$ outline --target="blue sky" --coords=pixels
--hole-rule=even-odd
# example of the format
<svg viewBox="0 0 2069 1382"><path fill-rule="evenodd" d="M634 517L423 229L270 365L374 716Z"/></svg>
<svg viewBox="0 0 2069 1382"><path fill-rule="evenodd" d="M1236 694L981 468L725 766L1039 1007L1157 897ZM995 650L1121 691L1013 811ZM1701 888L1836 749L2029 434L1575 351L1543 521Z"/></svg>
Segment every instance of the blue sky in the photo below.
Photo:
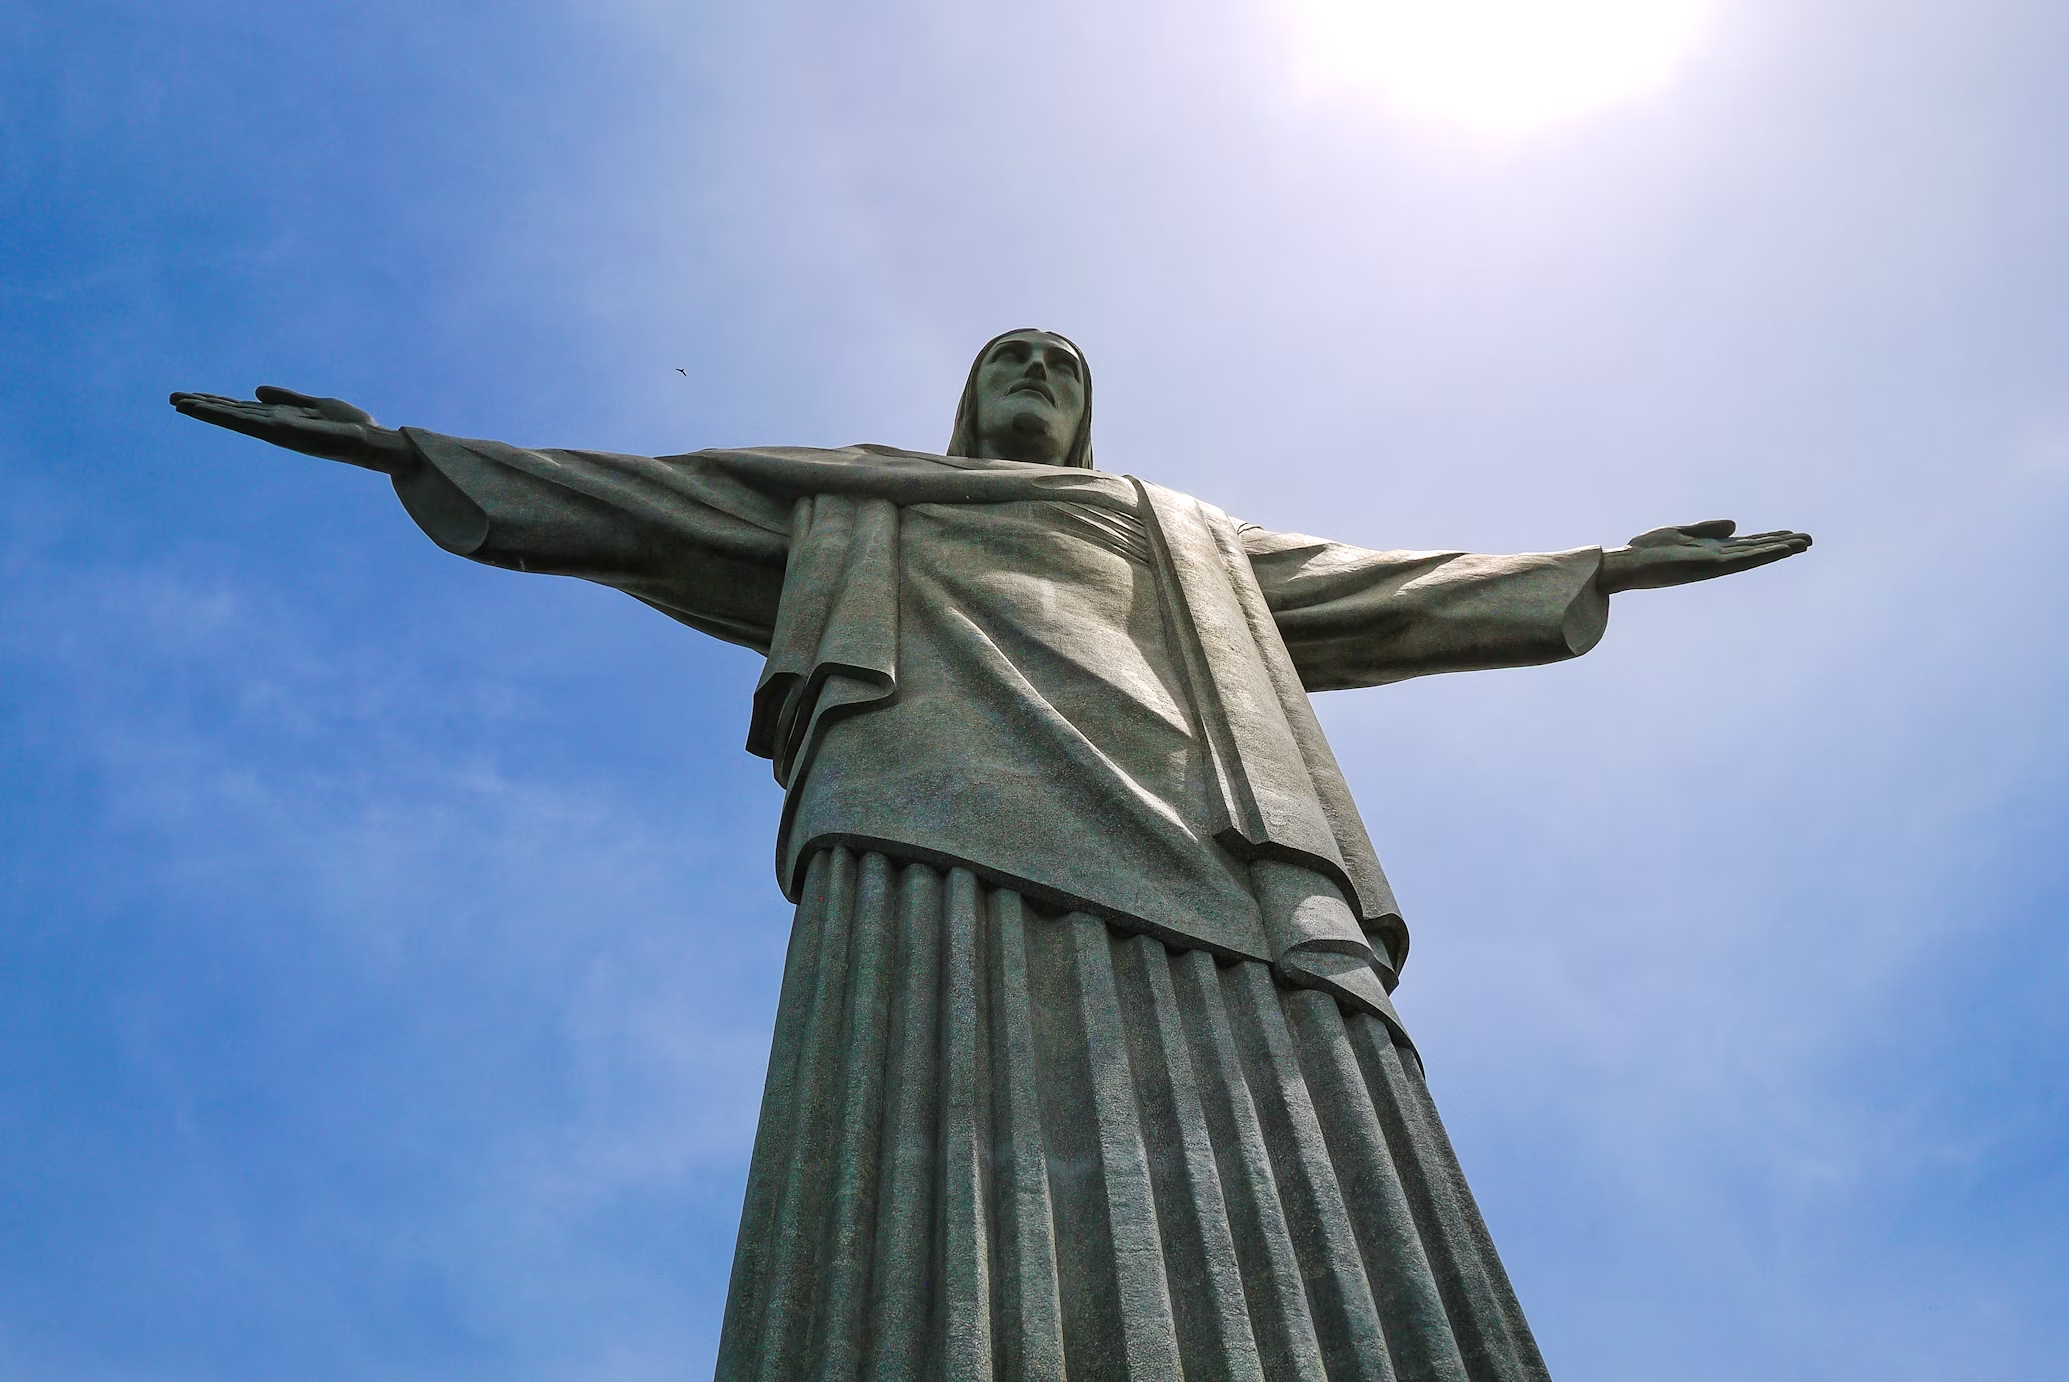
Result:
<svg viewBox="0 0 2069 1382"><path fill-rule="evenodd" d="M2046 1377L2069 1352L2069 696L2069 82L2069 11L2041 0L1726 0L1669 89L1525 136L1493 139L1300 81L1285 6L1266 0L984 7L925 0L872 4L69 3L0 3L0 951L0 1376L30 1379L664 1379L710 1369L788 918L770 876L777 789L741 743L756 664L606 590L471 567L425 542L379 480L179 420L164 394L281 382L451 433L652 453L753 442L942 444L969 353L1005 326L1052 325L1083 343L1098 375L1100 462L1197 493L1250 520L1385 548L1559 549L1715 515L1816 533L1809 557L1724 583L1619 597L1604 646L1576 664L1324 696L1322 710L1416 932L1401 1008L1555 1376L1615 1382Z"/></svg>

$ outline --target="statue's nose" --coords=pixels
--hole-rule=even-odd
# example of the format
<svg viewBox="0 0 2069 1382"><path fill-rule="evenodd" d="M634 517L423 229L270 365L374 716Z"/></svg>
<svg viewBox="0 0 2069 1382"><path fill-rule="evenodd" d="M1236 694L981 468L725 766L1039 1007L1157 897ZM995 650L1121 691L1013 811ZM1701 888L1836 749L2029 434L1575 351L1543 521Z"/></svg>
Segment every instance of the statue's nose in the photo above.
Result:
<svg viewBox="0 0 2069 1382"><path fill-rule="evenodd" d="M1046 367L1041 360L1037 359L1030 362L1027 372L1029 377L1039 379L1046 379Z"/></svg>

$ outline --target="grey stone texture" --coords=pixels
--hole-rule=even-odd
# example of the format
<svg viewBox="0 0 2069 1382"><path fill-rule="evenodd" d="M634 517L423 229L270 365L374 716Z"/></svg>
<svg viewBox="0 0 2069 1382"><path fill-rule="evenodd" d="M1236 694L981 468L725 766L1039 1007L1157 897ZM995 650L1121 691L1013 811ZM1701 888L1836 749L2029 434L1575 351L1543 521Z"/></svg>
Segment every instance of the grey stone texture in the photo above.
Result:
<svg viewBox="0 0 2069 1382"><path fill-rule="evenodd" d="M1656 529L1624 547L1517 556L1369 550L1243 523L1182 492L1092 468L1090 366L1066 337L1023 329L987 342L967 378L945 455L878 446L712 450L664 458L518 446L380 426L353 405L267 387L253 401L176 393L179 411L274 443L387 473L409 515L437 545L477 562L610 584L692 628L766 655L746 734L786 792L775 856L779 886L798 905L721 1345L720 1379L1542 1379L1545 1370L1423 1086L1421 1065L1392 1002L1409 934L1308 696L1435 673L1552 662L1584 653L1604 635L1611 593L1725 575L1804 551L1810 539L1788 531L1735 537L1729 521Z"/></svg>

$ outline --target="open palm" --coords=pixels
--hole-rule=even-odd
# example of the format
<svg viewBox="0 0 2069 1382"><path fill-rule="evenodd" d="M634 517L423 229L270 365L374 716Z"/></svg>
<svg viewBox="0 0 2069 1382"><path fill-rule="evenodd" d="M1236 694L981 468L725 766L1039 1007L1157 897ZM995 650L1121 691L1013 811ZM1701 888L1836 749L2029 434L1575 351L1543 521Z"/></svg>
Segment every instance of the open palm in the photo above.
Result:
<svg viewBox="0 0 2069 1382"><path fill-rule="evenodd" d="M414 452L399 432L379 426L369 413L341 399L311 396L276 386L260 386L253 401L208 394L178 391L170 396L171 405L184 415L307 454L341 461L393 475L402 473L414 464Z"/></svg>
<svg viewBox="0 0 2069 1382"><path fill-rule="evenodd" d="M1632 539L1627 547L1605 552L1598 583L1607 591L1667 587L1720 577L1779 561L1807 550L1813 544L1810 535L1783 529L1735 537L1736 525L1733 520L1712 520L1688 525L1653 529Z"/></svg>

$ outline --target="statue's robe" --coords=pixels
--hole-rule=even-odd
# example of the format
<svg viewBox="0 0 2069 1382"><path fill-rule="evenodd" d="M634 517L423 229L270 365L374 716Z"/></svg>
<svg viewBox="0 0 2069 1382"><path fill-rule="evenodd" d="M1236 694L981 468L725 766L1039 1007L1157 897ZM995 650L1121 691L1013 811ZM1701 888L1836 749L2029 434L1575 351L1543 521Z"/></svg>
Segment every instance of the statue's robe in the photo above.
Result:
<svg viewBox="0 0 2069 1382"><path fill-rule="evenodd" d="M396 482L407 509L436 543L476 561L609 583L695 628L766 654L747 737L786 789L776 854L779 883L798 905L720 1352L720 1378L1535 1378L1544 1369L1422 1085L1421 1067L1391 1002L1408 934L1307 694L1445 671L1553 662L1588 650L1605 628L1598 548L1520 557L1370 551L1240 524L1188 495L1104 472L869 448L715 451L661 458L513 447L407 430L426 464Z"/></svg>

